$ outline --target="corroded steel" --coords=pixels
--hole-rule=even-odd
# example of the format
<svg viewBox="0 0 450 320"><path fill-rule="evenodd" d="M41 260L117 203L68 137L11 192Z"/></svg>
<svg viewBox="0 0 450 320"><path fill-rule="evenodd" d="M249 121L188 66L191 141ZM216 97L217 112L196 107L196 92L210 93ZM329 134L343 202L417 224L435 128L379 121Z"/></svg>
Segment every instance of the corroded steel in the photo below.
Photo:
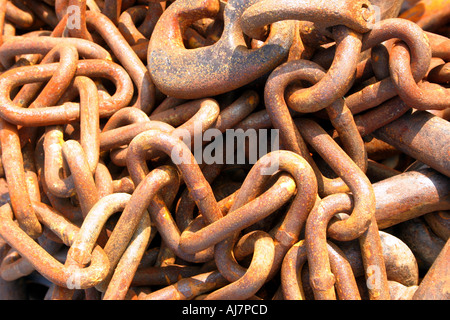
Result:
<svg viewBox="0 0 450 320"><path fill-rule="evenodd" d="M450 193L449 98L450 30L448 5L443 0L335 0L179 0L175 1L95 0L0 0L0 299L89 300L203 300L231 299L274 300L374 300L449 299L449 225Z"/></svg>

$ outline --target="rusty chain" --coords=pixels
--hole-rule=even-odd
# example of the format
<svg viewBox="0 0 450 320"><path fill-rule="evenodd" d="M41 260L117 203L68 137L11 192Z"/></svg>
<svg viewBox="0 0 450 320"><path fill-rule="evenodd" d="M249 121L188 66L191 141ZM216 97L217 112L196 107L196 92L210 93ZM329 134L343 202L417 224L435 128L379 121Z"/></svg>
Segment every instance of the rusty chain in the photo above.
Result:
<svg viewBox="0 0 450 320"><path fill-rule="evenodd" d="M450 300L449 249L450 161L450 6L438 0L341 0L337 1L251 0L178 0L174 1L116 0L0 0L0 299L79 300L337 300Z"/></svg>

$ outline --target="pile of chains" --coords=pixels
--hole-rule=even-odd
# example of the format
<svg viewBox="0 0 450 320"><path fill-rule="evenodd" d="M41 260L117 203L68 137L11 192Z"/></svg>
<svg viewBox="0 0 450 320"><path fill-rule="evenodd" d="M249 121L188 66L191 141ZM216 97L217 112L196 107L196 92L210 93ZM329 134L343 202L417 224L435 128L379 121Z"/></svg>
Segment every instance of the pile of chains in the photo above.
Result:
<svg viewBox="0 0 450 320"><path fill-rule="evenodd" d="M309 299L369 300L450 299L450 36L450 3L445 0L339 0L335 1L255 0L0 0L0 143L1 147L0 194L0 299L123 300L221 300L225 299L290 300Z"/></svg>

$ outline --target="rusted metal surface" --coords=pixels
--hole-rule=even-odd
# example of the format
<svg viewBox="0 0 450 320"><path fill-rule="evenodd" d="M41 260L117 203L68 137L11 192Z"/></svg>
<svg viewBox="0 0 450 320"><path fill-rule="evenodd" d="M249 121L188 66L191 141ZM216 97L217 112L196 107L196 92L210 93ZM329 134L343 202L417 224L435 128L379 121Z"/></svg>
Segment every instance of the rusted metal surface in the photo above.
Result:
<svg viewBox="0 0 450 320"><path fill-rule="evenodd" d="M425 30L430 31L436 31L441 27L445 25L447 20L450 15L450 9L445 1L439 0L423 0L419 1L405 11L401 13L400 18L407 19L412 21L416 23Z"/></svg>
<svg viewBox="0 0 450 320"><path fill-rule="evenodd" d="M440 0L306 1L278 0L185 0L169 1L99 0L0 1L0 299L89 300L335 300L449 300L450 285L449 262L450 158L449 95L450 30L448 7Z"/></svg>
<svg viewBox="0 0 450 320"><path fill-rule="evenodd" d="M447 289L449 283L448 279L449 265L448 267L449 259L448 260L449 252L449 241L447 241L445 245L440 252L438 256L435 260L417 289L412 298L414 300L449 300L449 293Z"/></svg>
<svg viewBox="0 0 450 320"><path fill-rule="evenodd" d="M449 153L449 145L448 141L438 139L438 137L447 136L450 129L449 122L430 113L425 111L420 111L406 114L397 120L373 132L376 137L394 146L399 150L426 164L447 176L450 176L450 171L448 159Z"/></svg>
<svg viewBox="0 0 450 320"><path fill-rule="evenodd" d="M185 28L195 21L201 18L215 17L220 10L219 0L203 1L183 1L175 3L164 12L155 27L148 48L148 67L152 78L158 88L167 95L175 97L192 99L215 95L236 89L262 76L282 61L287 54L293 38L293 23L283 22L275 24L266 44L262 48L255 50L250 50L246 48L243 32L240 28L238 22L242 14L254 1L233 0L225 6L224 15L224 27L220 39L213 45L192 50L188 50L183 46L182 38ZM196 77L188 76L195 71Z"/></svg>

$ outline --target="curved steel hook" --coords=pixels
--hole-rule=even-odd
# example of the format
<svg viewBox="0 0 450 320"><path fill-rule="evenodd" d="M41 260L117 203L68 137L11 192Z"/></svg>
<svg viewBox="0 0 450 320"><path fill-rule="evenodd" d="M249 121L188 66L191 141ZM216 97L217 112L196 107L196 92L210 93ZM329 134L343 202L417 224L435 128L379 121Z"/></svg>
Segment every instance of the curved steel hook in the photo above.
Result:
<svg viewBox="0 0 450 320"><path fill-rule="evenodd" d="M156 25L149 43L148 54L148 68L154 83L165 94L172 97L193 99L220 94L240 87L262 76L278 65L288 53L293 40L294 30L294 24L290 22L279 22L273 25L266 44L259 49L255 50L248 49L238 22L243 11L256 1L231 0L227 4L224 11L224 28L221 38L214 44L210 46L189 50L184 47L182 36L186 28L193 22L201 18L214 17L219 11L219 0L182 0L174 3L164 12Z"/></svg>

